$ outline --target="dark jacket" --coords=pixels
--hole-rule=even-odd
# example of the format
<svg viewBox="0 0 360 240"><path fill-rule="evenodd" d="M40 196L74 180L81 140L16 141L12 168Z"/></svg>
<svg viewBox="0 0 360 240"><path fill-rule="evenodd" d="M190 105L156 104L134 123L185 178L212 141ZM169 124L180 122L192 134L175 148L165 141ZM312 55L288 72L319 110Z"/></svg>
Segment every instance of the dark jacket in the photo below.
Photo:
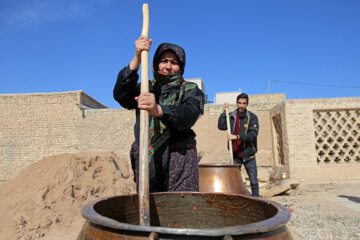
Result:
<svg viewBox="0 0 360 240"><path fill-rule="evenodd" d="M241 149L243 153L243 160L248 161L254 158L257 151L257 137L259 129L258 119L256 115L246 109L246 113L241 117L240 132ZM227 130L226 115L225 113L222 113L218 120L218 129L223 130ZM230 120L231 134L234 134L236 120L236 116L238 109L230 113Z"/></svg>
<svg viewBox="0 0 360 240"><path fill-rule="evenodd" d="M195 137L195 133L191 128L195 123L203 110L203 105L204 93L197 87L190 89L191 93L185 94L178 105L162 105L163 116L159 119L170 129L170 143L177 142L190 137ZM113 95L116 101L119 102L122 107L129 109L136 109L136 122L134 128L136 142L139 143L140 112L137 106L137 102L135 97L140 95L140 84L137 83L139 78L136 70L130 70L129 65L120 71L113 91ZM155 83L154 87L149 80L149 91L155 94L156 102L159 102L159 97L161 93L161 89ZM152 117L150 114L149 118L150 122Z"/></svg>

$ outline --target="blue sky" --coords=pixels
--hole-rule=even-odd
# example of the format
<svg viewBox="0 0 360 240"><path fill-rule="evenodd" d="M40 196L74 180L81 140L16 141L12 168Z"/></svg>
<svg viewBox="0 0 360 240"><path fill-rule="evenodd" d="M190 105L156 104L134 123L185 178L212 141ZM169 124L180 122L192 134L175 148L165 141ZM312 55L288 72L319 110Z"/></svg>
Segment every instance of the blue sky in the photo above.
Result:
<svg viewBox="0 0 360 240"><path fill-rule="evenodd" d="M221 1L183 0L149 0L150 18L150 38L154 40L149 56L151 61L156 47L162 42L172 42L183 46L187 55L187 63L184 78L203 78L209 100L213 100L216 92L224 92L241 90L249 94L263 94L268 92L269 80L271 93L286 93L288 99L348 97L360 96L360 0L225 0ZM141 33L142 25L142 4L146 1L124 0L0 0L0 94L51 92L82 90L108 107L115 108L119 107L111 95L118 71L129 63L134 54L134 42Z"/></svg>

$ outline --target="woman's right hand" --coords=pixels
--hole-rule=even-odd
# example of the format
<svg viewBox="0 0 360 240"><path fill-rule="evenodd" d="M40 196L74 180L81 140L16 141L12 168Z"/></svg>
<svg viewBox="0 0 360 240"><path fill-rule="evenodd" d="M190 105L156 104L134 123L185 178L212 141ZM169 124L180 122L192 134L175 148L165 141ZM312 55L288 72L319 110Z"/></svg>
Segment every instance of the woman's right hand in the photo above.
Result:
<svg viewBox="0 0 360 240"><path fill-rule="evenodd" d="M137 70L139 67L141 63L141 52L144 51L149 51L152 43L152 39L146 39L148 38L144 36L140 36L135 42L135 55L133 59L131 60L130 65L129 64L131 70Z"/></svg>
<svg viewBox="0 0 360 240"><path fill-rule="evenodd" d="M140 36L135 42L135 55L137 55L141 57L141 52L144 51L150 51L150 47L152 42L152 39L146 39L148 38L144 36Z"/></svg>

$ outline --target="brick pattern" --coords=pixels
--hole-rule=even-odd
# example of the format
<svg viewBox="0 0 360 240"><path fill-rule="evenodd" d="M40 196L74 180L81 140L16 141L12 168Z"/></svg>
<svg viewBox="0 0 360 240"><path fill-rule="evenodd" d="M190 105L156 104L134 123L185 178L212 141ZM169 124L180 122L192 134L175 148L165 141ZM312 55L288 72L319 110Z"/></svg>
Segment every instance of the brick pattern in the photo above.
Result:
<svg viewBox="0 0 360 240"><path fill-rule="evenodd" d="M334 161L328 164L318 163L318 153L316 149L316 140L314 122L314 112L325 111L340 111L352 109L358 110L360 107L360 97L353 97L351 98L312 99L285 100L284 102L272 109L272 113L281 112L282 129L283 137L285 165L288 169L289 176L302 181L317 181L336 180L360 179L358 172L360 171L360 162L356 161L350 161L346 164L338 164Z"/></svg>
<svg viewBox="0 0 360 240"><path fill-rule="evenodd" d="M249 95L249 103L252 104L265 104L270 105L275 103L279 103L285 100L286 100L286 95L285 93L281 93L279 94L259 94Z"/></svg>
<svg viewBox="0 0 360 240"><path fill-rule="evenodd" d="M247 108L248 110L253 112L268 111L286 99L286 94L259 94L257 95L249 95L249 104ZM220 115L223 111L223 104L212 104L208 105L205 105L205 111L210 113L208 114L212 115ZM234 111L237 107L234 100L234 104L230 102L229 111Z"/></svg>
<svg viewBox="0 0 360 240"><path fill-rule="evenodd" d="M314 124L316 141L317 163L326 163L335 162L341 164L352 162L360 162L360 149L359 145L360 141L360 109L348 109L350 110L314 111Z"/></svg>
<svg viewBox="0 0 360 240"><path fill-rule="evenodd" d="M277 144L279 144L274 146L274 153L275 165L280 165L284 170L287 177L290 177L289 151L289 145L287 125L286 118L286 101L283 101L283 102L273 107L270 111L270 115L272 118L281 116L278 120L280 122L280 126L275 126L276 122L272 121L272 126L273 142ZM277 138L277 135L280 131L281 128L281 137ZM279 160L277 156L282 155L283 159ZM278 148L277 145L282 145L282 148ZM283 151L281 153L277 152L278 149ZM279 128L277 133L276 127ZM277 141L282 141L280 142Z"/></svg>
<svg viewBox="0 0 360 240"><path fill-rule="evenodd" d="M284 154L283 139L281 120L281 118L280 113L272 118L273 120L273 124L275 135L276 140L275 143L274 150L276 157L276 163L283 165L285 165Z"/></svg>
<svg viewBox="0 0 360 240"><path fill-rule="evenodd" d="M76 136L79 142L79 151L110 151L114 152L119 156L125 158L129 158L130 147L134 139L133 127L135 122L135 110L130 111L125 109L94 109L92 110L85 110L83 116L76 119L76 130L77 128Z"/></svg>
<svg viewBox="0 0 360 240"><path fill-rule="evenodd" d="M85 93L81 91L80 90L79 97L79 101L81 105L86 106L93 109L100 109L107 108L107 107L96 100L90 96Z"/></svg>
<svg viewBox="0 0 360 240"><path fill-rule="evenodd" d="M125 159L129 159L129 152L131 143L134 139L133 130L135 119L135 112L122 109L109 109L81 91L72 92L21 94L8 94L0 95L0 181L6 181L12 179L25 167L49 155L86 151L112 151ZM287 175L305 181L359 179L360 163L358 159L359 149L359 121L360 97L352 98L322 99L309 99L287 100L270 104L252 101L249 106L249 110L254 112L258 115L260 123L258 164L267 166L277 164L283 165ZM319 145L317 141L324 130L315 130L319 122L314 123L317 114L321 114L320 121L324 119L325 113L332 114L339 113L346 123L336 122L331 125L332 129L340 124L342 128L337 132L340 136L346 128L347 144L337 146L328 144L329 151L326 153L330 161L326 161L319 158L320 150L325 145ZM207 134L199 135L199 147L207 145L212 131L216 131L217 117L223 110L221 105L205 105L206 114L213 115L213 124L209 126L201 126L201 118L194 129ZM348 148L340 162L330 158L332 152L339 151L347 146ZM347 138L354 134L352 142ZM232 109L236 109L236 105L231 105ZM210 131L206 131L198 128L204 128ZM272 156L273 148L276 154ZM328 128L325 123L323 129ZM331 141L328 137L324 141ZM223 137L219 132L219 138ZM346 157L351 158L348 162ZM226 148L224 141L224 152Z"/></svg>
<svg viewBox="0 0 360 240"><path fill-rule="evenodd" d="M76 125L77 119L82 118L83 113L79 108L79 104L94 108L104 108L105 106L93 99L82 91L76 91L72 92L50 93L14 94L8 94L0 95L0 181L6 181L15 177L22 169L46 156L81 151L83 142L80 142L77 135L78 129Z"/></svg>
<svg viewBox="0 0 360 240"><path fill-rule="evenodd" d="M76 132L74 121L77 117L79 111L76 104L78 101L80 92L69 92L65 93L39 94L12 94L0 95L0 181L11 179L20 171L29 165L45 156L76 151L79 145L75 135L71 134Z"/></svg>

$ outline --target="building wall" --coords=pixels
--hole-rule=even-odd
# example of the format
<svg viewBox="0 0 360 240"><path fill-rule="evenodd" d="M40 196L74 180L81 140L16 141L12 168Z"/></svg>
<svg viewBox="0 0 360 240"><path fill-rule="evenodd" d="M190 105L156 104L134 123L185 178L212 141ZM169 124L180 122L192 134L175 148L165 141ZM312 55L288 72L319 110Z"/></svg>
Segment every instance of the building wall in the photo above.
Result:
<svg viewBox="0 0 360 240"><path fill-rule="evenodd" d="M127 160L126 164L130 168L129 153L131 144L134 140L133 129L135 118L135 112L124 109L109 109L81 91L72 92L39 94L16 94L0 95L0 121L1 125L0 140L0 181L5 181L11 179L27 166L49 155L72 152L91 151L112 151ZM212 162L219 162L224 161L223 156L227 156L227 150L226 131L217 130L217 122L219 114L222 110L222 106L206 105L206 112L199 120L194 127L197 137L199 152L206 152L205 160ZM272 145L267 136L270 131L270 124L269 111L258 111L257 113L260 123L258 165L267 165L272 164ZM217 144L210 143L208 139L217 139ZM230 105L235 109L236 105Z"/></svg>
<svg viewBox="0 0 360 240"><path fill-rule="evenodd" d="M270 96L265 94L263 95L249 95L249 104L247 109L257 115L259 122L258 147L258 151L256 157L258 167L259 166L276 166L274 155L273 148L273 142L272 121L270 113L270 110L286 99L286 94L270 94ZM221 133L215 132L212 141L222 141L222 143L216 143L217 148L208 149L208 152L218 160L218 156L223 156L224 152L227 148L226 141L221 140L226 138L226 130ZM223 104L211 104L209 105L205 105L205 112L209 115L214 117L213 129L217 129L217 121L218 117L223 111ZM201 136L205 134L199 131L201 135L198 137L203 141L199 141L199 149L210 138L208 136L201 139ZM229 111L233 111L237 108L236 104L230 104ZM200 119L198 124L204 125L206 124L202 124L203 119ZM240 93L236 93L234 102L236 102L236 96ZM209 129L207 132L215 130ZM212 157L211 162L214 161Z"/></svg>
<svg viewBox="0 0 360 240"><path fill-rule="evenodd" d="M27 166L39 160L45 156L79 151L80 145L76 135L77 129L75 124L76 120L81 114L78 104L89 104L93 106L101 107L102 105L94 101L80 90L73 92L51 93L17 94L10 94L0 95L0 181L4 181L11 179Z"/></svg>
<svg viewBox="0 0 360 240"><path fill-rule="evenodd" d="M236 91L238 92L227 92L215 93L215 100L214 104L221 105L219 104L230 103L232 104L236 102L236 98L240 93L241 95L241 91Z"/></svg>
<svg viewBox="0 0 360 240"><path fill-rule="evenodd" d="M80 100L79 100L81 105L94 109L98 109L107 108L107 107L96 100L90 96L85 93L81 91L78 91L80 96Z"/></svg>
<svg viewBox="0 0 360 240"><path fill-rule="evenodd" d="M202 156L201 163L230 163L230 155L227 146L227 131L222 131L217 128L219 115L211 114L207 111L205 111L204 115L198 120L193 128L196 134L197 146L198 153ZM269 111L262 111L254 113L257 115L259 122L258 149L257 158L257 164L260 166L273 166L273 158L271 132L271 125Z"/></svg>
<svg viewBox="0 0 360 240"><path fill-rule="evenodd" d="M75 103L79 102L79 93L74 92L70 93L38 94L14 94L0 95L0 160L0 180L5 180L10 179L27 166L43 156L67 152L72 152L76 150L78 146L78 142L74 134L69 134L76 131L74 121L78 112L78 108Z"/></svg>
<svg viewBox="0 0 360 240"><path fill-rule="evenodd" d="M135 121L135 110L130 111L125 109L106 109L97 109L85 110L83 115L79 116L75 122L76 130L76 137L79 142L79 147L78 151L85 152L105 152L109 151L113 152L120 157L127 160L125 163L126 169L121 169L121 172L127 175L132 174L130 171L131 167L129 156L130 148L134 140L133 128ZM125 164L121 164L120 168Z"/></svg>
<svg viewBox="0 0 360 240"><path fill-rule="evenodd" d="M129 156L130 146L134 139L133 130L135 119L135 112L122 109L109 109L86 94L80 91L73 92L28 94L10 94L0 95L0 181L6 181L12 179L25 167L49 155L74 152L91 151L112 151L127 160L128 174L131 174ZM360 139L360 98L341 98L337 99L316 99L286 100L279 103L258 103L251 101L248 109L258 115L260 128L257 161L258 165L263 166L283 165L288 176L307 181L337 180L359 178L360 164L360 151L359 147ZM219 114L223 111L221 105L206 105L204 114L193 127L197 135L198 151L206 154L203 160L221 162L227 154L226 131L217 130L217 121ZM231 110L235 109L236 105L231 105Z"/></svg>
<svg viewBox="0 0 360 240"><path fill-rule="evenodd" d="M286 99L286 94L282 93L280 94L257 94L249 95L249 103L252 104L266 104L271 105L274 103L278 103ZM215 104L217 105L221 105L225 103L234 104L236 103L236 99L239 94L241 94L240 90L237 92L230 92L216 93L215 98Z"/></svg>
<svg viewBox="0 0 360 240"><path fill-rule="evenodd" d="M227 150L227 143L226 139L227 131L220 131L217 127L218 118L223 111L223 105L205 105L205 113L204 117L200 118L196 124L194 129L197 130L198 146L198 151L205 151L213 157L205 157L205 161L213 163L221 156L225 155ZM271 121L269 109L275 105L261 104L252 104L250 103L247 109L257 115L259 123L258 145L257 160L257 166L274 166L273 145ZM231 112L235 110L237 106L234 104L230 104L229 111ZM209 139L211 139L212 148L207 148L203 145L209 144Z"/></svg>
<svg viewBox="0 0 360 240"><path fill-rule="evenodd" d="M283 102L273 107L270 111L271 124L272 132L273 153L274 165L283 167L287 176L290 176L289 159L289 144L287 131L287 127L285 115L286 110L285 105L285 100Z"/></svg>
<svg viewBox="0 0 360 240"><path fill-rule="evenodd" d="M202 78L192 78L188 79L184 79L187 81L192 82L197 84L198 88L204 92L205 93L206 91L205 86L203 82Z"/></svg>
<svg viewBox="0 0 360 240"><path fill-rule="evenodd" d="M337 180L360 179L360 150L359 146L360 138L360 97L354 97L352 98L306 99L292 100L287 100L272 109L271 114L272 118L280 115L283 138L283 147L285 162L288 166L288 173L291 178L295 178L304 181L320 181Z"/></svg>

